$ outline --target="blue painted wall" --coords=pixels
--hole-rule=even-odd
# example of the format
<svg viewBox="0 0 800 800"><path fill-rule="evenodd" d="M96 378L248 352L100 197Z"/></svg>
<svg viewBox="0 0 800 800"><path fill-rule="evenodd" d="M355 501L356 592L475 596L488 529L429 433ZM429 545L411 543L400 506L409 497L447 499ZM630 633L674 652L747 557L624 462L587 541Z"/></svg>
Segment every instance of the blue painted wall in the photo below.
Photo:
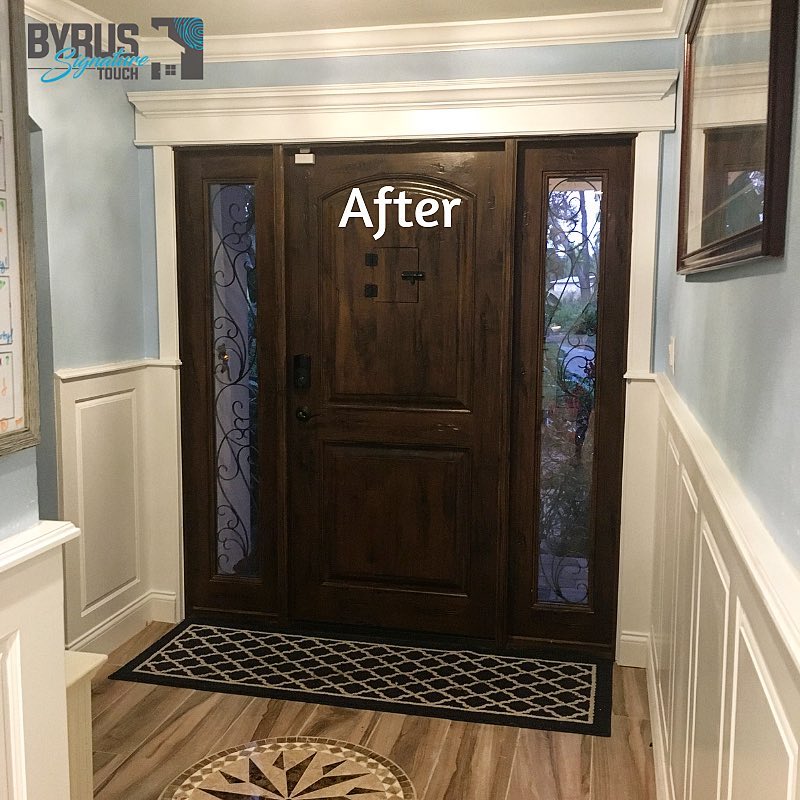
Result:
<svg viewBox="0 0 800 800"><path fill-rule="evenodd" d="M678 136L665 136L664 174L655 348L655 368L665 371L668 337L676 336L676 370L672 382L694 412L747 493L769 530L793 562L800 566L800 319L800 155L800 74L795 95L794 137L788 212L789 227L785 257L740 266L686 278L675 276L676 249L678 162Z"/></svg>
<svg viewBox="0 0 800 800"><path fill-rule="evenodd" d="M674 39L578 45L529 47L405 54L205 64L204 81L182 81L175 77L154 81L149 80L147 70L142 70L140 79L129 84L131 90L250 87L281 85L319 85L343 83L437 80L479 78L496 78L525 75L570 74L668 68L676 67Z"/></svg>
<svg viewBox="0 0 800 800"><path fill-rule="evenodd" d="M41 130L47 212L46 220L52 319L53 364L55 369L104 363L141 357L145 351L143 273L139 153L133 145L133 114L121 87L99 81L91 76L50 85L40 83L37 72L29 72L30 116Z"/></svg>
<svg viewBox="0 0 800 800"><path fill-rule="evenodd" d="M35 525L38 519L36 455L34 447L0 458L0 540Z"/></svg>

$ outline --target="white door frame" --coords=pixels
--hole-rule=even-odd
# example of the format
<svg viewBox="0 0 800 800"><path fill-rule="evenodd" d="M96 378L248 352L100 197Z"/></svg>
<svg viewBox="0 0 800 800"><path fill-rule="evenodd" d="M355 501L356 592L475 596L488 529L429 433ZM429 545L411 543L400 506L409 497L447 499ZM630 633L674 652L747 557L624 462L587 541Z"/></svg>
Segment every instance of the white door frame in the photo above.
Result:
<svg viewBox="0 0 800 800"><path fill-rule="evenodd" d="M127 94L136 111L136 145L153 147L155 202L159 341L159 362L179 361L176 205L173 147L180 145L352 141L396 139L489 137L636 132L633 211L633 228L627 370L628 394L626 413L617 657L621 664L645 666L650 625L655 438L650 448L645 440L655 428L656 391L651 366L660 183L661 133L675 129L677 70L645 71L502 79L207 90L134 92ZM178 522L177 539L168 549L179 554L178 562L169 566L179 597L179 615L183 615L182 498L163 498L160 507ZM179 469L180 435L180 399L177 379L170 395L160 399L175 427L171 462Z"/></svg>

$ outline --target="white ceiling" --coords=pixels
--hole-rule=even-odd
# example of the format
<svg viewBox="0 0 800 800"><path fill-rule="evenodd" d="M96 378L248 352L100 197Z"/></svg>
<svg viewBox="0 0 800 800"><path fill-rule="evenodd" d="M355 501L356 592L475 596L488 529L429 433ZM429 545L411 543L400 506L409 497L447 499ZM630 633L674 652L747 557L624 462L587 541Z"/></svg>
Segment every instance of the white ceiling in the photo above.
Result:
<svg viewBox="0 0 800 800"><path fill-rule="evenodd" d="M108 20L138 22L141 36L153 35L149 20L154 16L200 16L205 20L205 36L277 33L380 26L411 25L561 16L566 15L653 10L662 8L661 0L505 0L359 0L238 0L232 3L215 0L149 0L79 0L79 5Z"/></svg>

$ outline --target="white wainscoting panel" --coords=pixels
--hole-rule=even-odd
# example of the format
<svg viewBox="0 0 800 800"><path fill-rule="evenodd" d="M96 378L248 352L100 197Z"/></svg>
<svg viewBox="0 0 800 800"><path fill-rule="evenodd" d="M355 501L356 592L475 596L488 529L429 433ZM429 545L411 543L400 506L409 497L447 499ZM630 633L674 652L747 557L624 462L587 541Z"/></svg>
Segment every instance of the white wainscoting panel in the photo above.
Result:
<svg viewBox="0 0 800 800"><path fill-rule="evenodd" d="M679 455L671 436L667 440L667 449L664 462L665 466L664 482L663 515L664 544L660 555L663 560L663 584L655 590L659 592L661 616L658 639L661 648L658 659L659 667L658 677L659 693L663 700L663 727L666 745L670 745L672 732L671 726L673 705L674 673L672 666L674 659L676 621L677 575L677 552L674 546L677 534L677 506L679 498L680 474L680 466Z"/></svg>
<svg viewBox="0 0 800 800"><path fill-rule="evenodd" d="M64 647L63 576L62 546L80 534L72 524L61 522L42 522L0 541L0 800L68 800L69 780Z"/></svg>
<svg viewBox="0 0 800 800"><path fill-rule="evenodd" d="M695 711L700 705L701 713L694 712L690 746L690 773L689 796L718 800L718 788L721 782L723 717L725 702L730 596L730 578L707 521L702 519L698 558L696 604L697 609L694 634L695 660L690 704Z"/></svg>
<svg viewBox="0 0 800 800"><path fill-rule="evenodd" d="M696 493L686 470L682 469L679 492L677 539L676 545L677 557L674 645L673 659L674 667L671 671L672 687L672 716L670 726L673 761L673 783L677 800L682 800L686 797L685 786L690 705L680 700L688 695L690 688L689 679L693 656L691 626L685 631L680 626L693 617L693 594L695 578L694 572L696 539L698 516L698 501Z"/></svg>
<svg viewBox="0 0 800 800"><path fill-rule="evenodd" d="M84 533L81 541L66 548L66 618L68 647L108 652L152 620L177 621L180 590L180 476L177 417L163 410L176 407L177 387L177 363L144 360L76 370L60 370L56 375L61 516L74 522Z"/></svg>
<svg viewBox="0 0 800 800"><path fill-rule="evenodd" d="M800 619L800 572L782 555L708 437L666 377L658 375L659 403L653 612L648 673L659 800L800 800L798 773L798 741L800 737L800 648L796 645Z"/></svg>
<svg viewBox="0 0 800 800"><path fill-rule="evenodd" d="M79 400L74 406L79 510L83 535L80 540L81 614L85 616L115 595L135 586L141 579L139 500L140 460L137 424L137 389L132 388L102 396Z"/></svg>
<svg viewBox="0 0 800 800"><path fill-rule="evenodd" d="M0 639L0 766L0 800L14 800L25 797L24 731L22 717L22 687L19 630L8 633Z"/></svg>
<svg viewBox="0 0 800 800"><path fill-rule="evenodd" d="M727 796L729 800L744 800L752 798L795 798L797 786L797 740L783 708L784 701L780 696L741 604L737 602L736 627L738 633L735 647L730 754L730 782Z"/></svg>
<svg viewBox="0 0 800 800"><path fill-rule="evenodd" d="M664 590L668 583L666 579L665 550L666 537L663 533L667 493L665 489L668 442L668 433L663 415L657 412L657 441L654 510L653 552L654 556L652 588L653 595L649 642L649 651L647 663L648 697L651 709L652 731L655 753L665 752L667 748L666 718L664 714L655 713L655 709L666 709L666 699L662 689L662 683L665 644L663 635L667 628L664 619L665 611ZM670 795L666 788L670 779L664 763L656 760L657 780L660 789L659 794L662 799Z"/></svg>

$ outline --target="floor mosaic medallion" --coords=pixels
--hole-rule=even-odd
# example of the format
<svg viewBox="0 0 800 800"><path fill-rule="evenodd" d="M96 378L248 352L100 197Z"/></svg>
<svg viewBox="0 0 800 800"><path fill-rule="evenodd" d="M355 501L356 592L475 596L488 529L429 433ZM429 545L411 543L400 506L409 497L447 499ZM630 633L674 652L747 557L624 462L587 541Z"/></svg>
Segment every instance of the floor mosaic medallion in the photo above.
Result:
<svg viewBox="0 0 800 800"><path fill-rule="evenodd" d="M380 755L364 747L331 739L300 737L261 740L213 755L194 765L175 780L161 795L160 800L254 800L261 798L276 800L405 800L416 800L416 793L408 777L397 765Z"/></svg>

